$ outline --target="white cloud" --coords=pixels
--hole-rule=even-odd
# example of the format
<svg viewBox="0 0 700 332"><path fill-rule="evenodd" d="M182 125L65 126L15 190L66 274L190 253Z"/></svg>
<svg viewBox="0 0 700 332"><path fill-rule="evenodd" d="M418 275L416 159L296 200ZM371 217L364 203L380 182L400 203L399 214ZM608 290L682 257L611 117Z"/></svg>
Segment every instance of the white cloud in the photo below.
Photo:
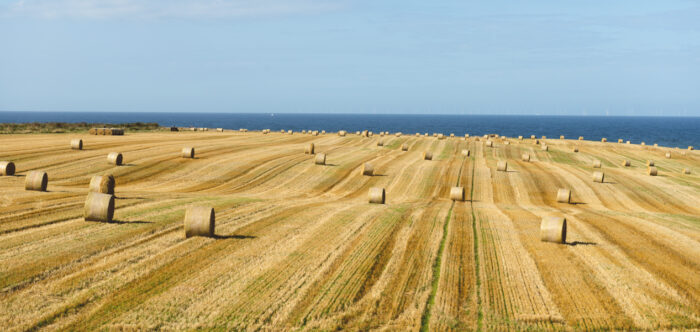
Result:
<svg viewBox="0 0 700 332"><path fill-rule="evenodd" d="M0 4L0 17L80 18L95 19L118 18L219 18L280 15L314 13L332 10L339 8L338 2L326 0L175 0L70 0L18 0L4 5Z"/></svg>

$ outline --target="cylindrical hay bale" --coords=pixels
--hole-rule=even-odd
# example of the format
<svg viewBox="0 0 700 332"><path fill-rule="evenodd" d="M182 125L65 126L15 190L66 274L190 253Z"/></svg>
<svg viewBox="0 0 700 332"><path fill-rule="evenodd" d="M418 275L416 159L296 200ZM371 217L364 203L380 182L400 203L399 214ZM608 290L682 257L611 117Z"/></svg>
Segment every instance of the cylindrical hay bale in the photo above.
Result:
<svg viewBox="0 0 700 332"><path fill-rule="evenodd" d="M507 162L505 161L498 161L497 166L497 171L501 171L506 172L507 170Z"/></svg>
<svg viewBox="0 0 700 332"><path fill-rule="evenodd" d="M450 138L454 138L455 137L454 133L450 133Z"/></svg>
<svg viewBox="0 0 700 332"><path fill-rule="evenodd" d="M89 191L92 192L114 195L115 191L115 180L112 174L108 175L97 175L92 177L89 186Z"/></svg>
<svg viewBox="0 0 700 332"><path fill-rule="evenodd" d="M645 146L646 145L645 142L641 142L640 144L641 146Z"/></svg>
<svg viewBox="0 0 700 332"><path fill-rule="evenodd" d="M470 150L466 149L464 149L461 151L462 155L467 157L470 156Z"/></svg>
<svg viewBox="0 0 700 332"><path fill-rule="evenodd" d="M574 146L572 150L575 154L576 153L579 152L579 148L576 146Z"/></svg>
<svg viewBox="0 0 700 332"><path fill-rule="evenodd" d="M602 172L594 172L592 177L593 181L593 182L604 183L604 173Z"/></svg>
<svg viewBox="0 0 700 332"><path fill-rule="evenodd" d="M324 153L320 153L318 154L317 154L314 160L314 163L317 165L325 165L326 161L326 154Z"/></svg>
<svg viewBox="0 0 700 332"><path fill-rule="evenodd" d="M293 135L293 131L292 130L288 130L287 132L289 135Z"/></svg>
<svg viewBox="0 0 700 332"><path fill-rule="evenodd" d="M437 135L437 137L440 141L441 140L445 138L443 134L441 133Z"/></svg>
<svg viewBox="0 0 700 332"><path fill-rule="evenodd" d="M404 144L406 143L402 144L401 150L404 151L408 151L408 144Z"/></svg>
<svg viewBox="0 0 700 332"><path fill-rule="evenodd" d="M302 134L306 134L306 130L302 130L301 132Z"/></svg>
<svg viewBox="0 0 700 332"><path fill-rule="evenodd" d="M464 187L452 187L450 191L450 199L454 201L464 201L465 199L465 191Z"/></svg>
<svg viewBox="0 0 700 332"><path fill-rule="evenodd" d="M631 163L630 161L625 159L626 160L623 160L621 164L622 164L623 167L629 167Z"/></svg>
<svg viewBox="0 0 700 332"><path fill-rule="evenodd" d="M187 208L184 221L185 237L187 238L195 236L214 237L215 233L215 213L214 208L202 206L194 206Z"/></svg>
<svg viewBox="0 0 700 332"><path fill-rule="evenodd" d="M369 137L373 136L373 132L372 131L368 131L368 135Z"/></svg>
<svg viewBox="0 0 700 332"><path fill-rule="evenodd" d="M373 166L369 163L363 163L363 165L361 169L361 175L366 176L373 176Z"/></svg>
<svg viewBox="0 0 700 332"><path fill-rule="evenodd" d="M619 138L621 139L618 139L618 143L623 143L623 139Z"/></svg>
<svg viewBox="0 0 700 332"><path fill-rule="evenodd" d="M540 237L542 242L566 243L566 218L562 217L547 217L542 219L541 223L540 232Z"/></svg>
<svg viewBox="0 0 700 332"><path fill-rule="evenodd" d="M548 137L543 135L541 138L542 140L546 140L547 138Z"/></svg>
<svg viewBox="0 0 700 332"><path fill-rule="evenodd" d="M314 154L314 143L309 143L305 148L304 154Z"/></svg>
<svg viewBox="0 0 700 332"><path fill-rule="evenodd" d="M416 138L417 137L420 137L420 133L415 133Z"/></svg>
<svg viewBox="0 0 700 332"><path fill-rule="evenodd" d="M109 152L107 159L109 164L115 165L118 166L122 165L123 161L123 157L121 153L117 152L111 152L110 154Z"/></svg>
<svg viewBox="0 0 700 332"><path fill-rule="evenodd" d="M316 130L312 132L313 137L314 136L318 136L319 134L320 133Z"/></svg>
<svg viewBox="0 0 700 332"><path fill-rule="evenodd" d="M521 134L519 137L518 135L518 140L522 140L521 141L523 140L523 136Z"/></svg>
<svg viewBox="0 0 700 332"><path fill-rule="evenodd" d="M530 155L527 153L523 153L521 157L522 161L529 162L530 160Z"/></svg>
<svg viewBox="0 0 700 332"><path fill-rule="evenodd" d="M607 138L602 138L601 141L602 142L604 143L607 142Z"/></svg>
<svg viewBox="0 0 700 332"><path fill-rule="evenodd" d="M219 132L224 132L224 129L222 128L217 128L215 129Z"/></svg>
<svg viewBox="0 0 700 332"><path fill-rule="evenodd" d="M694 147L692 146L688 146L688 150L694 150Z"/></svg>
<svg viewBox="0 0 700 332"><path fill-rule="evenodd" d="M369 190L369 203L378 204L384 204L385 202L385 189L383 188L375 187L371 187Z"/></svg>
<svg viewBox="0 0 700 332"><path fill-rule="evenodd" d="M469 138L470 136L468 133L464 135L465 139L465 140Z"/></svg>
<svg viewBox="0 0 700 332"><path fill-rule="evenodd" d="M571 191L568 189L559 188L557 194L557 202L562 203L570 203L571 195Z"/></svg>
<svg viewBox="0 0 700 332"><path fill-rule="evenodd" d="M532 140L536 139L536 135L532 135L531 134L530 139L534 139Z"/></svg>
<svg viewBox="0 0 700 332"><path fill-rule="evenodd" d="M631 141L628 140L627 142L626 140L626 144L631 144Z"/></svg>
<svg viewBox="0 0 700 332"><path fill-rule="evenodd" d="M691 174L691 173L690 169L684 168L682 170L682 174Z"/></svg>
<svg viewBox="0 0 700 332"><path fill-rule="evenodd" d="M480 138L479 137L475 137L474 140L476 141L480 141Z"/></svg>
<svg viewBox="0 0 700 332"><path fill-rule="evenodd" d="M487 141L486 142L486 146L489 147L493 147L493 141L489 140Z"/></svg>
<svg viewBox="0 0 700 332"><path fill-rule="evenodd" d="M671 158L671 153L670 152L666 152L665 157L669 159Z"/></svg>
<svg viewBox="0 0 700 332"><path fill-rule="evenodd" d="M344 130L340 130L338 133L338 135L342 137L346 136L347 132Z"/></svg>
<svg viewBox="0 0 700 332"><path fill-rule="evenodd" d="M326 134L326 130L322 130L321 133L322 134Z"/></svg>
<svg viewBox="0 0 700 332"><path fill-rule="evenodd" d="M423 152L423 159L426 160L432 160L433 154L432 156L432 152L426 151L427 152Z"/></svg>
<svg viewBox="0 0 700 332"><path fill-rule="evenodd" d="M89 130L89 134L92 135L96 135L97 133L97 128L90 128Z"/></svg>
<svg viewBox="0 0 700 332"><path fill-rule="evenodd" d="M594 160L592 164L592 167L595 168L601 168L601 161L599 160Z"/></svg>
<svg viewBox="0 0 700 332"><path fill-rule="evenodd" d="M9 161L0 161L0 175L6 176L10 176L15 174L15 169L16 171L15 165L13 162Z"/></svg>
<svg viewBox="0 0 700 332"><path fill-rule="evenodd" d="M181 157L186 158L194 158L195 156L195 149L192 147L184 147L181 152Z"/></svg>
<svg viewBox="0 0 700 332"><path fill-rule="evenodd" d="M25 190L42 191L47 191L48 178L47 173L42 171L32 171L25 177Z"/></svg>
<svg viewBox="0 0 700 332"><path fill-rule="evenodd" d="M649 166L647 170L648 175L653 176L657 176L658 172L656 167L650 166Z"/></svg>
<svg viewBox="0 0 700 332"><path fill-rule="evenodd" d="M647 161L646 165L649 166L654 166L655 164L653 160L647 160Z"/></svg>
<svg viewBox="0 0 700 332"><path fill-rule="evenodd" d="M115 208L114 197L113 195L96 192L89 192L86 199L84 207L84 217L85 221L112 222Z"/></svg>
<svg viewBox="0 0 700 332"><path fill-rule="evenodd" d="M565 136L564 135L560 135L560 139L563 139L561 140L565 139Z"/></svg>
<svg viewBox="0 0 700 332"><path fill-rule="evenodd" d="M70 143L71 143L71 149L76 150L82 150L83 146L83 144L82 139L72 139Z"/></svg>
<svg viewBox="0 0 700 332"><path fill-rule="evenodd" d="M540 142L537 138L534 143L537 145L541 144L540 143Z"/></svg>
<svg viewBox="0 0 700 332"><path fill-rule="evenodd" d="M361 135L361 132L360 131L356 131L355 134L357 135Z"/></svg>
<svg viewBox="0 0 700 332"><path fill-rule="evenodd" d="M584 137L583 136L579 136L578 140L584 140Z"/></svg>
<svg viewBox="0 0 700 332"><path fill-rule="evenodd" d="M402 134L402 132L399 132L395 133L395 135L396 137L400 137Z"/></svg>
<svg viewBox="0 0 700 332"><path fill-rule="evenodd" d="M383 139L379 139L377 142L377 146L383 146L384 144Z"/></svg>
<svg viewBox="0 0 700 332"><path fill-rule="evenodd" d="M541 147L541 150L546 151L548 151L548 146L545 144L544 143Z"/></svg>

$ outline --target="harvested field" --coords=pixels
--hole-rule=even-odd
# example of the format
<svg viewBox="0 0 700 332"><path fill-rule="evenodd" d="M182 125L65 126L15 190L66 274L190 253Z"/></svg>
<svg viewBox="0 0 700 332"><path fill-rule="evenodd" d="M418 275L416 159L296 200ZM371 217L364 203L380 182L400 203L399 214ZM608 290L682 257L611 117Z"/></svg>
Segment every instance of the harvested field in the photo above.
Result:
<svg viewBox="0 0 700 332"><path fill-rule="evenodd" d="M546 152L530 140L510 139L510 143L487 148L484 140L395 135L382 137L384 148L377 148L377 139L358 135L312 135L213 130L208 132L180 132L128 133L124 136L64 134L5 135L0 150L0 160L14 162L16 174L0 176L0 331L43 330L392 330L482 331L539 330L665 330L700 329L700 153L693 149L665 158L669 148L563 139L548 140ZM84 208L92 176L112 174L116 183L113 222L85 222ZM194 206L213 207L216 217L215 235L185 238L184 221L186 208ZM540 241L540 222L550 216L566 217L566 244ZM50 179L46 192L24 190L25 175L35 170L45 171ZM386 189L386 204L369 204L367 194L372 186ZM313 163L315 155L299 153L310 144L330 157L323 167ZM126 163L119 167L105 162L105 155L119 150ZM572 188L571 204L557 203L557 188ZM594 161L600 161L605 181L591 182ZM450 199L451 187L464 187L464 201ZM197 147L194 159L180 157L183 147ZM83 139L84 150L71 150L69 138ZM648 176L646 160L654 160L658 176ZM371 163L374 176L363 176L362 166ZM499 160L508 162L506 171L496 171ZM432 152L432 161L423 158L426 151Z"/></svg>

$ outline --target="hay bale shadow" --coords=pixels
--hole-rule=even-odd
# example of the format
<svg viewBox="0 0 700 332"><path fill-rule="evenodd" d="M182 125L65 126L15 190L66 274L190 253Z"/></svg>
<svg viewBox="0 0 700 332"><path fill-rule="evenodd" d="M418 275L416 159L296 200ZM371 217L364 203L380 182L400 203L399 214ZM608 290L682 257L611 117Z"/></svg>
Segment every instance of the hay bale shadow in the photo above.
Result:
<svg viewBox="0 0 700 332"><path fill-rule="evenodd" d="M256 236L244 235L239 235L235 234L229 235L219 235L215 234L212 238L217 239L252 239L257 238Z"/></svg>
<svg viewBox="0 0 700 332"><path fill-rule="evenodd" d="M574 241L572 242L567 242L563 244L570 246L585 245L587 246L590 245L594 246L598 244L594 242L578 241Z"/></svg>

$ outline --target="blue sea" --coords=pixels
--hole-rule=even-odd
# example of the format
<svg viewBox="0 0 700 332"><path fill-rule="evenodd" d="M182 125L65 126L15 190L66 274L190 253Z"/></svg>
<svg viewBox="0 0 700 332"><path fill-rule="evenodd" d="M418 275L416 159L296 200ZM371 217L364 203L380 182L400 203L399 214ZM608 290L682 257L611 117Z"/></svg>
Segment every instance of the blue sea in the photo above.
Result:
<svg viewBox="0 0 700 332"><path fill-rule="evenodd" d="M103 112L0 112L0 123L15 122L94 122L99 123L156 122L163 126L188 126L231 129L246 128L252 130L266 129L317 130L337 131L342 129L350 131L364 130L398 132L413 134L417 132L424 133L438 132L463 136L466 132L473 136L494 133L511 137L535 135L558 138L560 134L572 139L583 135L587 140L600 140L603 136L614 142L619 138L637 143L644 141L648 144L658 143L663 146L686 148L690 145L700 148L700 117L635 117L595 116L533 116L511 115L430 115L386 114L316 114L264 113L260 114L240 113L155 113Z"/></svg>

